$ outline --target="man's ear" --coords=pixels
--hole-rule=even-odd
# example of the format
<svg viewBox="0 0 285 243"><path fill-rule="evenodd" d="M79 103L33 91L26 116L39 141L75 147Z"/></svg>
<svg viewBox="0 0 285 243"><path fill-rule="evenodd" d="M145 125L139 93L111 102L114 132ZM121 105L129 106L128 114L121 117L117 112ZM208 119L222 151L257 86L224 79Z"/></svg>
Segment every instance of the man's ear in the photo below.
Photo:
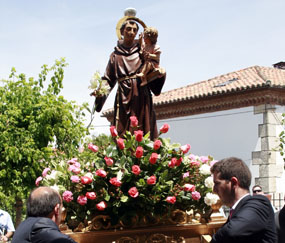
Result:
<svg viewBox="0 0 285 243"><path fill-rule="evenodd" d="M235 187L239 185L239 182L237 178L236 177L232 177L231 180L232 186Z"/></svg>
<svg viewBox="0 0 285 243"><path fill-rule="evenodd" d="M54 214L58 216L60 212L60 204L56 204L55 208L54 209Z"/></svg>

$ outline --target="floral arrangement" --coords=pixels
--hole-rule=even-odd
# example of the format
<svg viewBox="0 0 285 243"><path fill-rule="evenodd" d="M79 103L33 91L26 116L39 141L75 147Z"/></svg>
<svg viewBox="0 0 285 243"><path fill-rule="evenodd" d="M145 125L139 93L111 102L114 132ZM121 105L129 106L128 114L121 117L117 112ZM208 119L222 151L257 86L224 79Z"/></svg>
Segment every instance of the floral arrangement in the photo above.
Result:
<svg viewBox="0 0 285 243"><path fill-rule="evenodd" d="M86 143L83 151L75 158L64 160L55 159L43 170L42 175L36 179L36 185L46 185L54 187L61 193L67 213L66 221L70 228L76 228L79 222L86 222L101 214L109 218L111 225L116 225L120 222L124 222L124 225L131 224L131 218L141 219L147 215L154 217L164 217L178 209L183 211L192 210L201 214L209 210L211 205L217 203L218 197L212 193L213 181L210 171L210 166L215 162L211 156L196 156L192 154L188 154L191 147L187 144L182 146L176 143L171 144L169 139L160 137L154 141L149 140L149 134L145 134L140 130L136 130L133 134L127 131L123 138L118 137L116 129L113 125L110 129L111 135L96 138L91 142ZM169 128L169 124L164 124L160 129L160 135L167 132ZM135 130L138 124L137 118L133 116L131 120L131 126Z"/></svg>

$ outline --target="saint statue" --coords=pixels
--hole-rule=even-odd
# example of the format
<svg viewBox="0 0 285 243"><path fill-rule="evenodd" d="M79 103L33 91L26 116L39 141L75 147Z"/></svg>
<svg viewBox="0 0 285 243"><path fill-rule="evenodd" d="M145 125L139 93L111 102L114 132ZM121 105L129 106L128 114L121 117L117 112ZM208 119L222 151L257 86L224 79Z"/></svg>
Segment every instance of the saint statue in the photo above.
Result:
<svg viewBox="0 0 285 243"><path fill-rule="evenodd" d="M119 39L117 45L112 52L103 77L102 80L106 80L109 86L109 90L110 92L117 82L118 86L114 107L114 116L112 124L115 126L118 132L119 136L123 136L127 130L133 132L134 128L130 126L130 116L136 116L138 120L138 125L134 130L142 130L145 134L150 132L150 138L153 140L158 137L158 134L156 122L156 117L153 105L152 94L156 95L156 96L160 94L166 78L166 73L164 69L160 68L148 69L148 73L146 73L144 66L147 60L145 60L145 54L143 55L141 40L136 39L140 23L145 29L147 26L143 22L135 16L135 9L129 9L125 11L125 16L117 23L117 34ZM95 98L96 111L100 112L106 100L108 95L102 95ZM142 86L142 78L144 82Z"/></svg>

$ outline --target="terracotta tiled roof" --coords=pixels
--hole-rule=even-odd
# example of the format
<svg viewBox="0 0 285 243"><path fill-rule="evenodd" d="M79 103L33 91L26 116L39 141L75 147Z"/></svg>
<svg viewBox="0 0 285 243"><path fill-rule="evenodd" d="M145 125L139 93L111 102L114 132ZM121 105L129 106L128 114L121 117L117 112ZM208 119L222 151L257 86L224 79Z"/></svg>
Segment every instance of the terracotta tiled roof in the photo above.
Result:
<svg viewBox="0 0 285 243"><path fill-rule="evenodd" d="M218 76L210 79L165 92L153 97L154 106L156 111L157 119L164 119L197 114L219 111L263 104L270 104L285 105L285 70L269 67L253 66L237 71ZM113 109L108 109L103 112L103 116L108 118L110 120L112 119Z"/></svg>
<svg viewBox="0 0 285 243"><path fill-rule="evenodd" d="M200 82L192 84L179 88L162 93L158 96L154 97L154 104L156 105L165 104L182 101L184 100L195 99L213 95L230 93L242 90L246 90L258 88L263 86L280 87L285 88L285 71L279 69L268 67L253 66L248 68L222 75Z"/></svg>

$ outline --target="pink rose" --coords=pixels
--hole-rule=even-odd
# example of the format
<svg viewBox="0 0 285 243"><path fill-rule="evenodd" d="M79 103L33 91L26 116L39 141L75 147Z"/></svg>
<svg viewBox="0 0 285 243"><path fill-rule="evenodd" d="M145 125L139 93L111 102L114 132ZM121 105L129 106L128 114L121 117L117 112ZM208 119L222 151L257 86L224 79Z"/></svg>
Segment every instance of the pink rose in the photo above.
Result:
<svg viewBox="0 0 285 243"><path fill-rule="evenodd" d="M124 139L120 138L118 140L117 138L117 143L118 147L122 150L125 148Z"/></svg>
<svg viewBox="0 0 285 243"><path fill-rule="evenodd" d="M86 192L86 195L85 195L88 199L93 200L97 199L95 198L97 197L95 192Z"/></svg>
<svg viewBox="0 0 285 243"><path fill-rule="evenodd" d="M102 170L104 169L99 169L96 171L96 175L104 178L104 176L105 178L107 174L106 171Z"/></svg>
<svg viewBox="0 0 285 243"><path fill-rule="evenodd" d="M134 131L136 141L141 142L143 139L143 131L139 130L138 131Z"/></svg>
<svg viewBox="0 0 285 243"><path fill-rule="evenodd" d="M49 170L50 172L50 168L45 168L42 173L42 176L45 177L46 177L47 174Z"/></svg>
<svg viewBox="0 0 285 243"><path fill-rule="evenodd" d="M187 172L183 174L183 178L185 178L189 177L190 173L189 175L189 172Z"/></svg>
<svg viewBox="0 0 285 243"><path fill-rule="evenodd" d="M78 161L78 159L77 158L73 158L70 160L66 162L69 164L73 164L73 163Z"/></svg>
<svg viewBox="0 0 285 243"><path fill-rule="evenodd" d="M112 137L117 137L118 135L117 131L115 127L116 126L111 126L110 128L110 132Z"/></svg>
<svg viewBox="0 0 285 243"><path fill-rule="evenodd" d="M193 199L195 200L199 200L201 197L200 193L197 191L193 191L191 194Z"/></svg>
<svg viewBox="0 0 285 243"><path fill-rule="evenodd" d="M155 164L157 160L158 156L158 154L156 153L152 153L149 159L149 161L151 164Z"/></svg>
<svg viewBox="0 0 285 243"><path fill-rule="evenodd" d="M209 160L210 159L206 156L200 156L200 159L202 163L207 163Z"/></svg>
<svg viewBox="0 0 285 243"><path fill-rule="evenodd" d="M194 192L195 190L195 186L191 184L187 183L186 183L183 188L185 190L183 191Z"/></svg>
<svg viewBox="0 0 285 243"><path fill-rule="evenodd" d="M114 162L113 163L113 159L108 157L105 157L104 159L107 165L108 166L112 166Z"/></svg>
<svg viewBox="0 0 285 243"><path fill-rule="evenodd" d="M74 162L73 165L74 166L77 168L80 168L81 164L78 162Z"/></svg>
<svg viewBox="0 0 285 243"><path fill-rule="evenodd" d="M147 184L152 185L156 184L156 176L150 176L147 180Z"/></svg>
<svg viewBox="0 0 285 243"><path fill-rule="evenodd" d="M73 165L69 165L68 170L76 174L79 174L81 172L80 168L72 164Z"/></svg>
<svg viewBox="0 0 285 243"><path fill-rule="evenodd" d="M153 147L155 151L156 150L157 150L161 147L162 143L158 138L154 143Z"/></svg>
<svg viewBox="0 0 285 243"><path fill-rule="evenodd" d="M166 199L167 202L173 204L176 202L176 197L174 196L168 196Z"/></svg>
<svg viewBox="0 0 285 243"><path fill-rule="evenodd" d="M96 204L96 208L100 211L103 211L107 206L106 202L104 201L99 202L101 203Z"/></svg>
<svg viewBox="0 0 285 243"><path fill-rule="evenodd" d="M143 155L143 148L140 146L138 146L136 150L135 156L137 157L135 158L141 158Z"/></svg>
<svg viewBox="0 0 285 243"><path fill-rule="evenodd" d="M75 174L79 174L81 171L81 169L77 167L76 167L71 171Z"/></svg>
<svg viewBox="0 0 285 243"><path fill-rule="evenodd" d="M68 191L65 191L62 195L63 200L67 202L68 203L72 201L73 199L73 193L72 192L67 190Z"/></svg>
<svg viewBox="0 0 285 243"><path fill-rule="evenodd" d="M98 152L98 147L97 146L92 144L93 143L89 143L88 145L88 149L89 149L94 152Z"/></svg>
<svg viewBox="0 0 285 243"><path fill-rule="evenodd" d="M160 129L160 133L167 133L169 129L169 125L168 124L164 124Z"/></svg>
<svg viewBox="0 0 285 243"><path fill-rule="evenodd" d="M191 155L190 153L189 158L191 161L196 160L196 155L192 154Z"/></svg>
<svg viewBox="0 0 285 243"><path fill-rule="evenodd" d="M137 127L138 125L138 121L136 116L131 116L130 119L131 123L130 126L133 127Z"/></svg>
<svg viewBox="0 0 285 243"><path fill-rule="evenodd" d="M137 165L133 165L132 168L132 173L136 175L139 175L141 171L139 166Z"/></svg>
<svg viewBox="0 0 285 243"><path fill-rule="evenodd" d="M92 182L92 178L91 178L87 176L82 176L81 179L81 183L84 184L91 184Z"/></svg>
<svg viewBox="0 0 285 243"><path fill-rule="evenodd" d="M40 180L41 182L43 178L40 176L36 179L35 184L37 186L39 186L40 182Z"/></svg>
<svg viewBox="0 0 285 243"><path fill-rule="evenodd" d="M182 164L183 158L181 156L180 158L176 160L175 166L180 166L181 162Z"/></svg>
<svg viewBox="0 0 285 243"><path fill-rule="evenodd" d="M87 197L83 195L81 195L77 197L77 201L80 205L84 206L83 205L87 204Z"/></svg>
<svg viewBox="0 0 285 243"><path fill-rule="evenodd" d="M70 178L73 183L79 183L80 179L77 175L72 175L71 178Z"/></svg>
<svg viewBox="0 0 285 243"><path fill-rule="evenodd" d="M122 183L121 182L121 181L116 178L118 177L114 177L110 179L109 182L113 185L117 187L120 187Z"/></svg>
<svg viewBox="0 0 285 243"><path fill-rule="evenodd" d="M187 144L182 146L181 145L180 150L185 154L189 151L191 147L190 144Z"/></svg>
<svg viewBox="0 0 285 243"><path fill-rule="evenodd" d="M174 158L172 158L170 162L169 161L168 165L170 168L174 168L177 162L177 160L174 156Z"/></svg>
<svg viewBox="0 0 285 243"><path fill-rule="evenodd" d="M139 193L136 187L133 187L129 189L128 193L131 197L136 198L139 194Z"/></svg>

